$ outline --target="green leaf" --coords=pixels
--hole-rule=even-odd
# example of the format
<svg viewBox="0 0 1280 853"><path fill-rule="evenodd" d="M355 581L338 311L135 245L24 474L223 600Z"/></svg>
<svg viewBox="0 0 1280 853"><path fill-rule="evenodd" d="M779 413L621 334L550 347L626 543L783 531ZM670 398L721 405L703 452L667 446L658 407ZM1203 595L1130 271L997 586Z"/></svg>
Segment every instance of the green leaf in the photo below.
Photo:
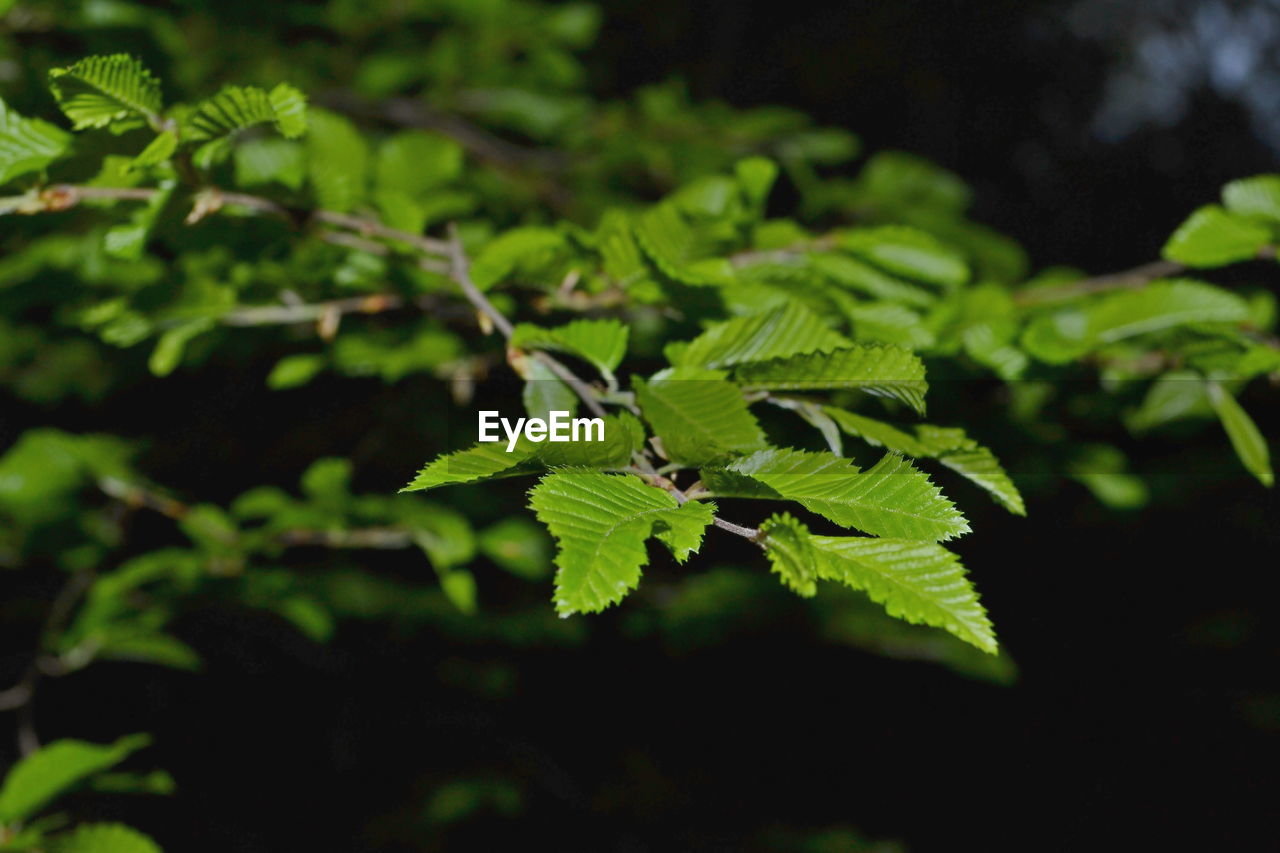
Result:
<svg viewBox="0 0 1280 853"><path fill-rule="evenodd" d="M668 355L676 365L714 368L815 352L828 352L851 345L849 341L835 332L815 314L792 300L775 309L761 314L736 318L713 326L682 348L669 348Z"/></svg>
<svg viewBox="0 0 1280 853"><path fill-rule="evenodd" d="M1222 423L1238 456L1245 468L1267 487L1274 485L1274 475L1271 465L1268 445L1255 423L1234 398L1216 382L1210 382L1208 386L1210 400Z"/></svg>
<svg viewBox="0 0 1280 853"><path fill-rule="evenodd" d="M479 546L482 553L501 567L518 576L530 580L539 580L547 576L552 565L550 544L544 531L525 517L510 516L486 528L479 534Z"/></svg>
<svg viewBox="0 0 1280 853"><path fill-rule="evenodd" d="M487 244L476 256L471 266L471 275L474 282L481 290L487 290L510 276L525 264L540 264L559 254L566 245L564 236L556 230L540 227L522 227L509 230Z"/></svg>
<svg viewBox="0 0 1280 853"><path fill-rule="evenodd" d="M149 738L143 734L121 738L109 746L68 739L53 742L20 760L7 775L0 790L0 825L26 820L73 786L91 776L115 766L131 754L149 744Z"/></svg>
<svg viewBox="0 0 1280 853"><path fill-rule="evenodd" d="M931 541L946 540L970 531L964 517L928 478L901 455L887 453L873 468L861 473L849 460L824 452L810 452L787 449L767 449L723 467L702 469L703 482L714 496L783 500L793 500L839 525L882 536Z"/></svg>
<svg viewBox="0 0 1280 853"><path fill-rule="evenodd" d="M282 83L269 92L256 87L226 86L213 96L199 103L184 122L183 137L185 141L203 142L231 135L261 124L272 124L281 135L290 139L299 137L307 131L306 99L297 89Z"/></svg>
<svg viewBox="0 0 1280 853"><path fill-rule="evenodd" d="M235 183L242 187L253 187L275 182L294 190L300 189L306 178L307 166L303 145L297 142L274 137L245 140L236 146L234 152Z"/></svg>
<svg viewBox="0 0 1280 853"><path fill-rule="evenodd" d="M790 514L784 513L771 516L760 528L761 540L774 573L778 574L784 585L803 597L813 597L817 591L817 556L812 546L811 536L807 528Z"/></svg>
<svg viewBox="0 0 1280 853"><path fill-rule="evenodd" d="M26 173L40 171L67 152L72 136L59 127L39 119L26 118L13 111L0 98L0 185Z"/></svg>
<svg viewBox="0 0 1280 853"><path fill-rule="evenodd" d="M892 616L912 623L936 626L992 655L999 651L992 626L958 557L939 545L914 541L860 537L812 536L803 525L786 515L774 516L761 526L762 542L776 570L787 577L828 579L864 591Z"/></svg>
<svg viewBox="0 0 1280 853"><path fill-rule="evenodd" d="M305 385L323 370L327 362L323 355L311 354L297 354L284 357L274 365L266 381L268 387L274 390L281 390Z"/></svg>
<svg viewBox="0 0 1280 853"><path fill-rule="evenodd" d="M439 486L469 483L501 477L513 476L533 472L537 468L529 463L534 453L531 446L518 445L512 452L507 452L503 442L479 443L471 448L440 456L423 468L413 480L400 491L407 492L431 489Z"/></svg>
<svg viewBox="0 0 1280 853"><path fill-rule="evenodd" d="M680 563L699 548L705 528L713 520L714 506L694 501L680 505L670 493L645 485L638 477L581 471L565 471L547 474L531 492L530 506L558 543L555 603L560 616L600 611L617 602L637 586L646 560L645 541L653 535L664 543Z"/></svg>
<svg viewBox="0 0 1280 853"><path fill-rule="evenodd" d="M924 397L927 390L924 364L916 355L897 347L868 345L822 353L795 356L766 362L742 365L735 369L734 378L747 390L803 390L856 388L866 393L897 399L923 414L925 408Z"/></svg>
<svg viewBox="0 0 1280 853"><path fill-rule="evenodd" d="M364 139L348 119L326 110L312 108L307 112L311 130L306 136L307 172L317 203L323 208L345 213L363 199L366 193L369 165L369 151Z"/></svg>
<svg viewBox="0 0 1280 853"><path fill-rule="evenodd" d="M1165 259L1193 267L1215 267L1256 258L1261 250L1270 243L1271 235L1267 228L1245 217L1230 212L1217 205L1208 205L1198 209L1177 229L1164 246L1162 254Z"/></svg>
<svg viewBox="0 0 1280 853"><path fill-rule="evenodd" d="M467 570L457 569L441 574L440 578L441 588L448 600L462 613L471 615L477 612L476 584L473 575Z"/></svg>
<svg viewBox="0 0 1280 853"><path fill-rule="evenodd" d="M160 337L148 363L151 373L158 377L168 376L179 365L186 347L191 340L209 330L214 324L212 320L207 318L201 318L180 325L168 330Z"/></svg>
<svg viewBox="0 0 1280 853"><path fill-rule="evenodd" d="M1270 174L1230 182L1222 190L1222 200L1227 210L1240 216L1252 217L1266 221L1273 226L1280 225L1280 175Z"/></svg>
<svg viewBox="0 0 1280 853"><path fill-rule="evenodd" d="M109 823L82 824L71 831L52 837L48 847L50 853L162 853L161 848L149 837L125 825Z"/></svg>
<svg viewBox="0 0 1280 853"><path fill-rule="evenodd" d="M661 440L667 457L673 461L695 466L741 453L748 453L765 446L765 438L738 387L724 379L721 372L682 367L669 369L656 374L648 382L636 376L632 382L637 402L650 425Z"/></svg>
<svg viewBox="0 0 1280 853"><path fill-rule="evenodd" d="M610 319L579 319L562 326L548 329L525 323L517 324L508 346L520 349L538 349L565 352L583 359L594 365L604 377L611 380L626 351L629 329L618 320Z"/></svg>
<svg viewBox="0 0 1280 853"><path fill-rule="evenodd" d="M840 247L891 274L947 288L959 287L969 280L969 269L963 258L927 233L903 226L882 226L873 228L853 229L839 234Z"/></svg>
<svg viewBox="0 0 1280 853"><path fill-rule="evenodd" d="M604 441L531 442L521 436L511 453L506 452L506 437L495 443L480 443L471 448L440 456L423 468L411 483L400 491L407 492L478 481L534 473L542 467L622 468L629 466L632 455L642 444L644 437L643 428L633 415L625 412L604 417Z"/></svg>
<svg viewBox="0 0 1280 853"><path fill-rule="evenodd" d="M1208 396L1204 377L1195 371L1179 370L1166 373L1153 382L1139 407L1125 417L1125 424L1132 432L1142 432L1180 419L1213 416L1214 411Z"/></svg>
<svg viewBox="0 0 1280 853"><path fill-rule="evenodd" d="M777 164L770 159L757 156L738 161L734 168L735 174L749 202L758 209L762 209L773 186L779 171Z"/></svg>
<svg viewBox="0 0 1280 853"><path fill-rule="evenodd" d="M915 436L881 421L841 409L827 406L822 409L846 434L864 439L870 444L918 458L934 458L987 491L997 502L1016 515L1026 515L1024 500L1017 488L991 451L971 439L960 429L917 424Z"/></svg>
<svg viewBox="0 0 1280 853"><path fill-rule="evenodd" d="M378 192L397 192L415 199L455 180L463 173L464 153L461 144L449 138L419 130L409 130L392 135L379 147L374 174Z"/></svg>
<svg viewBox="0 0 1280 853"><path fill-rule="evenodd" d="M902 305L884 302L849 306L842 311L852 324L854 338L859 342L888 344L914 350L930 348L937 342L934 333L926 326L918 313Z"/></svg>
<svg viewBox="0 0 1280 853"><path fill-rule="evenodd" d="M553 411L567 411L571 417L578 411L579 399L575 392L567 385L540 359L532 358L526 361L524 369L526 381L523 388L522 399L527 416L547 420Z"/></svg>
<svg viewBox="0 0 1280 853"><path fill-rule="evenodd" d="M939 296L923 287L898 279L851 257L835 253L815 253L809 257L809 263L812 268L839 287L876 298L915 307L929 307L937 302Z"/></svg>
<svg viewBox="0 0 1280 853"><path fill-rule="evenodd" d="M156 135L153 140L130 162L129 169L138 169L158 165L167 161L176 151L178 143L178 136L172 130L165 130Z"/></svg>
<svg viewBox="0 0 1280 853"><path fill-rule="evenodd" d="M49 73L51 89L61 109L72 121L75 129L111 127L119 131L144 123L159 127L162 107L159 81L137 59L125 54L113 54L87 57L66 68L51 69Z"/></svg>
<svg viewBox="0 0 1280 853"><path fill-rule="evenodd" d="M153 228L172 197L177 185L175 180L169 179L161 182L145 205L134 209L128 222L113 226L106 231L103 238L103 248L108 255L125 260L135 261L141 258Z"/></svg>
<svg viewBox="0 0 1280 853"><path fill-rule="evenodd" d="M733 283L732 269L727 260L710 257L712 247L700 237L698 230L685 220L674 202L669 201L652 206L638 216L634 231L635 239L646 255L663 275L674 281L693 287L708 287Z"/></svg>
<svg viewBox="0 0 1280 853"><path fill-rule="evenodd" d="M1202 282L1185 279L1156 281L1140 290L1113 293L1081 306L1075 306L1037 316L1024 331L1021 344L1035 357L1043 361L1056 364L1071 361L1099 346L1136 336L1194 323L1243 323L1249 319L1249 306L1246 300L1233 293Z"/></svg>

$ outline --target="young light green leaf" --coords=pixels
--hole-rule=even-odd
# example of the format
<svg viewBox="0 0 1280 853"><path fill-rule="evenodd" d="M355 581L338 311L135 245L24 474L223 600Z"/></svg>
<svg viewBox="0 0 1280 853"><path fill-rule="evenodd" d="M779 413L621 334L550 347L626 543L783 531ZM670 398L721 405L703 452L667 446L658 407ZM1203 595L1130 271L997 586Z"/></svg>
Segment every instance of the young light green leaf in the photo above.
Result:
<svg viewBox="0 0 1280 853"><path fill-rule="evenodd" d="M969 268L962 257L925 232L903 226L882 226L873 228L852 229L839 234L840 247L891 274L947 288L957 287L969 280Z"/></svg>
<svg viewBox="0 0 1280 853"><path fill-rule="evenodd" d="M161 164L168 160L176 151L178 144L178 137L172 130L165 130L156 135L152 140L131 162L129 166L130 169L138 169Z"/></svg>
<svg viewBox="0 0 1280 853"><path fill-rule="evenodd" d="M761 540L774 573L778 574L784 585L802 597L811 598L817 593L817 557L814 551L809 531L803 524L788 513L772 515L760 528Z"/></svg>
<svg viewBox="0 0 1280 853"><path fill-rule="evenodd" d="M765 445L765 438L738 387L724 379L722 372L681 367L662 371L646 381L637 377L632 380L636 398L645 418L661 441L669 459L689 465L699 465L759 449Z"/></svg>
<svg viewBox="0 0 1280 853"><path fill-rule="evenodd" d="M727 260L709 257L709 249L699 237L697 230L686 221L673 201L653 206L638 216L633 234L640 247L661 273L676 282L695 287L707 287L727 284L733 281L732 270Z"/></svg>
<svg viewBox="0 0 1280 853"><path fill-rule="evenodd" d="M607 380L615 378L613 372L621 362L626 350L629 329L618 320L610 319L579 319L562 326L548 329L525 323L518 324L508 346L520 349L539 349L565 352L591 362Z"/></svg>
<svg viewBox="0 0 1280 853"><path fill-rule="evenodd" d="M309 179L318 204L327 209L342 212L348 211L366 195L369 164L368 147L363 138L349 120L330 111L313 108L307 111L311 131L306 136L307 168Z"/></svg>
<svg viewBox="0 0 1280 853"><path fill-rule="evenodd" d="M1142 432L1183 418L1213 417L1214 411L1208 396L1204 377L1195 371L1179 370L1166 373L1153 382L1139 407L1125 417L1125 425L1133 432Z"/></svg>
<svg viewBox="0 0 1280 853"><path fill-rule="evenodd" d="M26 118L13 111L0 98L0 185L21 175L42 170L65 153L69 147L71 136L59 127L39 119Z"/></svg>
<svg viewBox="0 0 1280 853"><path fill-rule="evenodd" d="M374 173L376 186L379 192L397 192L415 199L455 180L461 175L464 162L464 153L461 145L453 139L419 130L408 130L391 135L379 148Z"/></svg>
<svg viewBox="0 0 1280 853"><path fill-rule="evenodd" d="M757 209L762 209L779 172L777 164L767 158L757 156L738 161L734 167L736 177L748 201Z"/></svg>
<svg viewBox="0 0 1280 853"><path fill-rule="evenodd" d="M1165 259L1193 267L1215 267L1256 258L1271 239L1269 229L1245 217L1228 211L1217 205L1208 205L1198 209L1177 229L1164 246L1162 254Z"/></svg>
<svg viewBox="0 0 1280 853"><path fill-rule="evenodd" d="M161 377L169 375L181 362L182 357L188 343L199 335L210 329L214 324L210 318L199 318L182 324L168 330L160 337L147 365L154 376Z"/></svg>
<svg viewBox="0 0 1280 853"><path fill-rule="evenodd" d="M797 520L784 515L772 517L761 526L762 542L776 570L794 577L832 580L866 592L871 599L884 606L890 615L914 624L938 626L991 655L999 651L990 621L958 557L939 545L914 541L860 537L814 536Z"/></svg>
<svg viewBox="0 0 1280 853"><path fill-rule="evenodd" d="M985 489L997 502L1016 515L1025 515L1026 511L1022 496L993 453L987 448L970 439L962 430L917 424L915 436L882 421L834 407L823 407L824 412L847 434L864 439L870 444L917 458L933 458Z"/></svg>
<svg viewBox="0 0 1280 853"><path fill-rule="evenodd" d="M682 348L668 350L669 357L674 356L673 363L684 366L714 368L815 352L828 352L852 345L847 339L835 332L815 314L794 301L789 301L783 305L765 313L736 318L713 326Z"/></svg>
<svg viewBox="0 0 1280 853"><path fill-rule="evenodd" d="M72 121L75 129L111 127L119 131L144 123L159 128L162 105L159 82L139 60L126 54L88 56L66 68L51 69L49 74L52 91L62 110Z"/></svg>
<svg viewBox="0 0 1280 853"><path fill-rule="evenodd" d="M555 603L559 615L598 612L621 600L640 580L642 566L646 563L645 540L656 535L681 563L699 548L705 528L713 519L714 506L694 501L680 505L670 493L645 485L638 477L572 470L550 473L531 491L530 506L558 543Z"/></svg>
<svg viewBox="0 0 1280 853"><path fill-rule="evenodd" d="M1233 181L1227 184L1222 191L1223 205L1233 214L1265 220L1274 227L1280 224L1280 175L1269 174Z"/></svg>
<svg viewBox="0 0 1280 853"><path fill-rule="evenodd" d="M68 832L54 836L48 843L49 853L162 853L161 848L151 838L125 825L112 823L81 824Z"/></svg>
<svg viewBox="0 0 1280 853"><path fill-rule="evenodd" d="M1113 293L1083 306L1073 306L1041 315L1032 320L1023 333L1022 344L1034 357L1049 363L1064 363L1074 360L1100 345L1112 343L1132 337L1192 323L1242 323L1249 319L1249 304L1236 294L1202 282L1184 279L1155 282L1139 290Z"/></svg>
<svg viewBox="0 0 1280 853"><path fill-rule="evenodd" d="M476 256L471 266L471 275L474 282L481 290L487 290L504 280L524 264L541 263L561 252L566 245L564 236L560 232L550 228L528 226L510 230L486 244Z"/></svg>
<svg viewBox="0 0 1280 853"><path fill-rule="evenodd" d="M522 399L527 417L547 420L553 411L566 411L571 416L577 412L579 399L573 390L567 385L540 359L530 358L525 361L525 382L522 393Z"/></svg>
<svg viewBox="0 0 1280 853"><path fill-rule="evenodd" d="M169 179L162 181L146 204L133 210L127 223L113 226L106 231L103 238L104 249L108 255L126 260L137 260L141 258L148 239L160 215L172 197L177 185L175 180Z"/></svg>
<svg viewBox="0 0 1280 853"><path fill-rule="evenodd" d="M327 361L323 355L313 354L295 354L283 358L274 365L266 380L267 386L273 390L282 390L301 386L307 384L325 368Z"/></svg>
<svg viewBox="0 0 1280 853"><path fill-rule="evenodd" d="M532 521L522 516L511 516L493 524L480 533L478 542L482 553L501 567L518 576L530 580L539 580L546 577L552 565L550 543L545 532Z"/></svg>
<svg viewBox="0 0 1280 853"><path fill-rule="evenodd" d="M298 142L276 137L244 140L234 148L234 168L236 185L244 187L253 187L275 182L294 190L300 189L306 178L307 166L303 145Z"/></svg>
<svg viewBox="0 0 1280 853"><path fill-rule="evenodd" d="M897 399L923 414L925 406L924 397L927 390L924 364L916 355L897 347L869 345L837 350L830 353L816 353L738 366L733 377L747 390L802 390L855 388L870 394Z"/></svg>
<svg viewBox="0 0 1280 853"><path fill-rule="evenodd" d="M898 279L860 261L846 255L831 252L812 254L809 259L810 266L837 286L879 299L916 307L928 307L937 302L938 296L927 288Z"/></svg>
<svg viewBox="0 0 1280 853"><path fill-rule="evenodd" d="M809 452L786 449L767 449L723 467L702 469L703 484L716 496L782 500L792 500L842 526L858 529L875 535L930 541L946 540L970 531L965 518L928 478L898 454L887 454L867 472L860 472L849 460L824 452Z"/></svg>
<svg viewBox="0 0 1280 853"><path fill-rule="evenodd" d="M256 87L227 86L211 97L199 103L186 119L183 129L184 141L203 142L231 135L260 124L272 124L281 135L290 139L300 137L307 129L305 97L298 90L282 82L269 92Z"/></svg>
<svg viewBox="0 0 1280 853"><path fill-rule="evenodd" d="M440 456L424 467L412 481L400 491L407 492L432 489L440 486L469 483L501 477L514 476L537 470L531 462L534 451L532 445L519 445L511 452L507 452L503 442L477 444L473 447Z"/></svg>
<svg viewBox="0 0 1280 853"><path fill-rule="evenodd" d="M925 324L918 313L902 305L888 302L852 305L845 308L843 312L852 324L854 339L861 343L880 343L893 345L912 350L926 349L936 344L936 336Z"/></svg>
<svg viewBox="0 0 1280 853"><path fill-rule="evenodd" d="M1223 425L1238 456L1245 468L1267 487L1271 487L1275 482L1267 442L1252 419L1232 396L1215 381L1208 384L1209 398Z"/></svg>
<svg viewBox="0 0 1280 853"><path fill-rule="evenodd" d="M473 447L438 457L422 469L412 482L403 488L402 492L426 490L442 486L476 482L484 480L535 473L544 467L550 468L571 467L605 469L622 469L630 465L632 455L643 443L645 434L642 426L635 417L625 412L603 417L604 429L603 441L585 439L565 442L533 442L521 436L510 453L506 451L507 438L503 435L501 441L480 443Z"/></svg>
<svg viewBox="0 0 1280 853"><path fill-rule="evenodd" d="M143 734L120 738L114 744L104 745L69 739L56 741L18 761L5 778L0 791L0 825L26 820L46 806L49 802L86 778L115 766L131 754L149 744L149 738Z"/></svg>

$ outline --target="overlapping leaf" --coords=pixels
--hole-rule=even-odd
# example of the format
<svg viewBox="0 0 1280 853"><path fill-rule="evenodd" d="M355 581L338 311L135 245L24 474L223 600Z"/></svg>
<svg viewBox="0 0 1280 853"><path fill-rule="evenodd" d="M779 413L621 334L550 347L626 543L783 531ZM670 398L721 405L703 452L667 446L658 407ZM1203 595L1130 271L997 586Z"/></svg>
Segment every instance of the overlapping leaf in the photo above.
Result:
<svg viewBox="0 0 1280 853"><path fill-rule="evenodd" d="M829 353L815 353L738 366L733 377L747 390L808 390L854 388L870 394L897 399L923 414L925 406L924 398L927 388L923 361L909 351L890 346L866 345L837 350Z"/></svg>
<svg viewBox="0 0 1280 853"><path fill-rule="evenodd" d="M839 235L839 245L844 249L892 274L947 288L959 287L969 279L969 270L963 258L928 233L904 226L881 226L874 228L851 229Z"/></svg>
<svg viewBox="0 0 1280 853"><path fill-rule="evenodd" d="M239 132L256 125L271 124L285 138L297 138L307 131L306 98L294 87L281 83L269 92L257 87L227 86L211 97L199 103L187 118L183 130L184 140L198 142L212 140Z"/></svg>
<svg viewBox="0 0 1280 853"><path fill-rule="evenodd" d="M52 853L162 853L161 848L151 838L125 825L113 823L81 824L68 832L57 835L49 841L47 849Z"/></svg>
<svg viewBox="0 0 1280 853"><path fill-rule="evenodd" d="M1274 473L1271 466L1269 449L1266 440L1252 419L1232 396L1217 383L1210 383L1208 387L1210 401L1218 415L1237 455L1246 469L1268 488L1274 484Z"/></svg>
<svg viewBox="0 0 1280 853"><path fill-rule="evenodd" d="M549 473L531 492L530 506L558 543L555 606L561 615L598 612L619 601L639 584L642 566L648 561L644 543L652 536L658 538L681 563L700 546L705 527L712 522L714 506L694 501L680 505L671 494L651 487L633 475L571 470Z"/></svg>
<svg viewBox="0 0 1280 853"><path fill-rule="evenodd" d="M1207 205L1195 211L1170 237L1163 250L1164 258L1193 267L1214 267L1255 258L1271 239L1270 231L1262 225L1244 216L1230 212L1217 205ZM1242 199L1237 199L1237 204L1244 203Z"/></svg>
<svg viewBox="0 0 1280 853"><path fill-rule="evenodd" d="M765 439L739 388L725 379L723 372L681 367L662 371L646 381L637 377L633 381L637 402L645 417L664 446L668 459L693 466L760 449L765 445Z"/></svg>
<svg viewBox="0 0 1280 853"><path fill-rule="evenodd" d="M884 422L856 413L830 406L822 409L846 434L861 438L870 444L917 458L933 458L975 483L991 494L1005 508L1017 515L1025 515L1025 504L1019 491L992 452L967 436L962 429L917 425L913 435Z"/></svg>
<svg viewBox="0 0 1280 853"><path fill-rule="evenodd" d="M60 128L40 119L26 118L11 109L0 98L0 185L25 173L40 171L65 153L70 143L70 135Z"/></svg>
<svg viewBox="0 0 1280 853"><path fill-rule="evenodd" d="M604 441L533 442L521 437L511 452L506 451L507 441L504 434L501 441L479 443L473 447L440 456L424 467L402 492L427 490L443 486L469 483L534 473L546 467L587 467L609 469L626 468L630 463L632 455L644 440L643 426L629 413L622 412L604 417Z"/></svg>
<svg viewBox="0 0 1280 853"><path fill-rule="evenodd" d="M958 557L936 543L881 538L813 536L803 524L786 515L774 515L761 527L762 541L775 569L794 590L805 592L816 588L815 579L832 580L866 592L870 598L883 606L890 615L912 623L936 626L992 655L999 650L991 624Z"/></svg>
<svg viewBox="0 0 1280 853"><path fill-rule="evenodd" d="M113 767L149 742L147 736L137 735L119 739L114 744L104 745L69 739L53 742L19 761L8 773L0 789L0 824L14 823L29 818L62 793L91 776Z"/></svg>
<svg viewBox="0 0 1280 853"><path fill-rule="evenodd" d="M847 339L835 332L815 314L792 300L768 312L737 318L715 325L687 344L668 348L668 354L675 364L693 367L715 368L815 352L827 352L852 345Z"/></svg>
<svg viewBox="0 0 1280 853"><path fill-rule="evenodd" d="M530 324L517 324L509 345L516 348L553 350L568 353L590 362L607 378L613 379L613 372L621 362L626 350L629 328L615 319L579 319L557 328L544 328Z"/></svg>
<svg viewBox="0 0 1280 853"><path fill-rule="evenodd" d="M159 81L137 59L126 54L89 56L66 68L51 69L49 73L51 88L61 108L77 129L111 127L123 129L145 123L158 127L162 105Z"/></svg>
<svg viewBox="0 0 1280 853"><path fill-rule="evenodd" d="M848 460L829 453L776 449L764 450L724 466L702 469L703 482L714 496L792 500L840 525L880 536L931 541L946 540L970 531L968 523L955 507L926 476L898 454L887 454L873 467L862 473Z"/></svg>
<svg viewBox="0 0 1280 853"><path fill-rule="evenodd" d="M1041 315L1028 325L1022 336L1022 343L1031 354L1048 363L1064 363L1075 359L1099 346L1140 335L1195 323L1244 323L1250 318L1248 302L1235 294L1205 283L1186 279L1176 279L1155 282L1139 290L1116 292L1081 306L1075 306Z"/></svg>

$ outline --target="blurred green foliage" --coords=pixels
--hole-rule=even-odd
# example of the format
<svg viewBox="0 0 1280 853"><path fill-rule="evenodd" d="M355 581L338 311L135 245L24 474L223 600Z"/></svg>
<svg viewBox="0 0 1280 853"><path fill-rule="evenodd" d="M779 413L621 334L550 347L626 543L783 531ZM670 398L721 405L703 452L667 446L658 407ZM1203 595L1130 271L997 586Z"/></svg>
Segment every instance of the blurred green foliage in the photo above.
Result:
<svg viewBox="0 0 1280 853"><path fill-rule="evenodd" d="M512 645L580 645L583 618L555 617L605 608L639 585L655 537L681 562L743 498L791 504L759 527L720 524L763 548L751 566L717 564L647 583L622 622L629 636L656 636L674 655L720 642L775 615L799 610L818 638L1005 684L1016 674L955 554L938 543L969 531L965 515L941 490L968 480L1013 514L1027 511L1016 481L978 436L1015 434L1103 503L1124 511L1140 508L1151 496L1123 452L1091 437L1063 436L1062 412L1088 410L1122 423L1136 438L1179 421L1221 422L1225 441L1256 480L1272 485L1268 443L1236 398L1255 379L1280 373L1274 295L1264 288L1213 284L1215 267L1272 262L1280 238L1280 176L1241 179L1197 212L1168 240L1163 259L1135 270L1100 277L1058 267L1037 273L1015 242L967 218L972 192L960 178L905 152L878 152L861 161L858 138L781 107L742 110L693 100L678 80L637 90L623 101L595 97L585 57L602 22L591 5L522 0L149 5L124 0L0 2L0 389L50 425L26 431L0 454L0 567L60 571L67 579L21 683L3 694L7 708L23 708L42 679L125 658L198 671L201 654L169 631L175 613L202 602L225 600L278 613L304 636L324 643L345 620L380 620L464 640ZM477 385L508 367L524 382L509 411L608 408L608 442L403 448L405 479L434 451L410 491L537 473L531 516L476 516L463 500L357 491L350 459L321 458L299 474L296 489L258 483L247 469L240 496L222 505L151 482L129 440L57 428L59 406L182 381L184 372L232 352L280 393L338 376L335 382L396 384L423 374L449 382L459 422L471 422ZM12 767L0 793L0 849L144 851L157 848L137 832L114 824L66 828L43 815L63 790L93 779L133 790L168 791L167 776L102 775L144 742L103 746L58 740ZM519 811L519 787L491 777L453 779L433 792L421 818L430 826ZM1001 387L997 430L975 413L971 422L922 423L926 400L965 415L966 382L990 381ZM778 829L777 849L896 849L840 827L815 833ZM435 581L386 577L363 568L360 555L375 550L412 549ZM142 512L170 520L175 538L162 548L137 548L127 520ZM511 675L500 667L452 673L477 690L508 690ZM488 602L487 576L509 575L516 589L535 592Z"/></svg>

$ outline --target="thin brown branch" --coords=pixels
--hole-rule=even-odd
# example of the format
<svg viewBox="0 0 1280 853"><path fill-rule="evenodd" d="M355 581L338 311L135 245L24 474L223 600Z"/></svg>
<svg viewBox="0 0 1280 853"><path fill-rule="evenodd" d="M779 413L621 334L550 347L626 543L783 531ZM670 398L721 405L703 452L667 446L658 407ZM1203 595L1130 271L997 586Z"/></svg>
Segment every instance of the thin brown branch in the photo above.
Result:
<svg viewBox="0 0 1280 853"><path fill-rule="evenodd" d="M445 253L450 260L451 275L469 302L499 330L503 337L509 339L514 331L514 327L510 322L488 299L473 281L470 274L470 263L460 239L455 225L451 223L448 229L449 239Z"/></svg>
<svg viewBox="0 0 1280 853"><path fill-rule="evenodd" d="M397 98L376 101L365 99L348 91L332 91L316 97L316 102L358 118L383 122L394 125L430 130L451 138L460 144L466 152L478 160L521 178L555 209L565 211L572 202L572 193L554 179L554 175L563 172L570 164L569 158L559 151L523 147L475 125L458 115L438 110L417 99Z"/></svg>
<svg viewBox="0 0 1280 853"><path fill-rule="evenodd" d="M355 297L316 303L307 303L291 305L267 305L239 308L226 312L218 318L223 325L242 327L269 325L285 325L320 321L324 317L336 313L340 315L353 314L371 315L403 308L407 302L397 294L381 293L367 296ZM420 307L428 307L425 301Z"/></svg>
<svg viewBox="0 0 1280 853"><path fill-rule="evenodd" d="M1025 289L1014 294L1014 302L1022 306L1040 305L1108 291L1140 288L1154 280L1184 272L1186 268L1182 265L1171 261L1159 260L1119 272L1082 279L1062 285Z"/></svg>

